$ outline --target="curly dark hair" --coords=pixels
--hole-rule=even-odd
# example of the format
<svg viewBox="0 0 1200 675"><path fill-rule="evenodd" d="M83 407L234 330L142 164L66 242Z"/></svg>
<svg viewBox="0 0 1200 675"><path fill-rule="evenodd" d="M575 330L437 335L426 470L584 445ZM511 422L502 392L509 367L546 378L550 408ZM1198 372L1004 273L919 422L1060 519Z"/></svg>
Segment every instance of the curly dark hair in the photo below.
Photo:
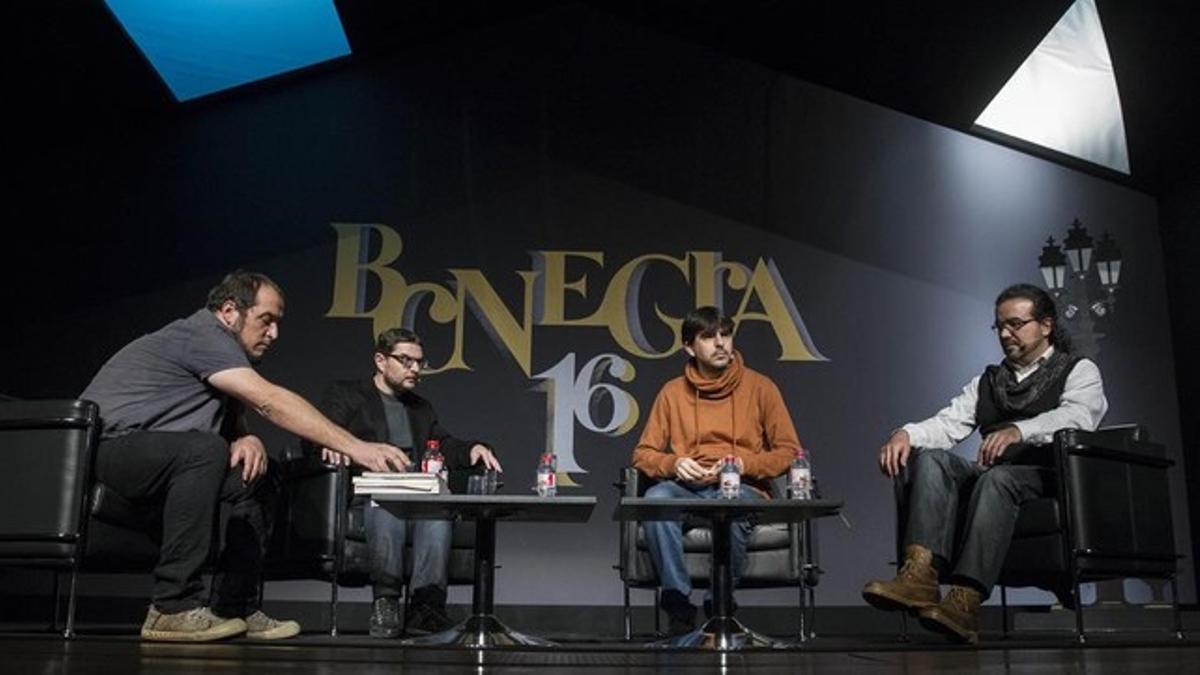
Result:
<svg viewBox="0 0 1200 675"><path fill-rule="evenodd" d="M995 302L997 307L1004 302L1014 299L1025 299L1031 301L1033 305L1033 318L1039 321L1049 318L1053 324L1049 340L1054 347L1064 352L1070 352L1072 347L1070 337L1060 323L1056 304L1052 296L1043 289L1034 285L1021 283L1012 285L1004 289L998 296Z"/></svg>

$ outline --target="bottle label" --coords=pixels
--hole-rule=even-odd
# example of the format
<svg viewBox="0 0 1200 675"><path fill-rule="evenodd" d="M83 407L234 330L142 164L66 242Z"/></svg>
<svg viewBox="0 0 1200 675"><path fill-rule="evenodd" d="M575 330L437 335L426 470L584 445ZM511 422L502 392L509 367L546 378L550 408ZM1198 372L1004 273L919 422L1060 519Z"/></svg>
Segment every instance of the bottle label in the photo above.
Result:
<svg viewBox="0 0 1200 675"><path fill-rule="evenodd" d="M735 499L739 496L740 490L740 475L735 471L722 471L720 477L720 490L722 498L731 499Z"/></svg>
<svg viewBox="0 0 1200 675"><path fill-rule="evenodd" d="M789 488L792 499L806 499L810 497L811 475L811 470L805 467L792 467L789 472Z"/></svg>
<svg viewBox="0 0 1200 675"><path fill-rule="evenodd" d="M553 496L556 491L556 474L551 471L539 471L537 475L537 489L539 496Z"/></svg>
<svg viewBox="0 0 1200 675"><path fill-rule="evenodd" d="M443 469L443 461L439 458L434 458L426 457L422 463L422 473L440 474Z"/></svg>

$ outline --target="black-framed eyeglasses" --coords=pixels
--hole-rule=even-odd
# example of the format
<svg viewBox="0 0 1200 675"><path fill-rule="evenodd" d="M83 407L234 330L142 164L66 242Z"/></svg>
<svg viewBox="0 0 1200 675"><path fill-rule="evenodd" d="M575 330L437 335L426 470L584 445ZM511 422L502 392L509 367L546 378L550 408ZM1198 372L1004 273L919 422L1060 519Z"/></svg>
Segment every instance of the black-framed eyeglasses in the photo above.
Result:
<svg viewBox="0 0 1200 675"><path fill-rule="evenodd" d="M395 354L389 353L387 356L397 361L404 369L411 369L415 367L419 370L424 370L428 368L429 364L427 360L423 358L419 359L415 359L405 354Z"/></svg>
<svg viewBox="0 0 1200 675"><path fill-rule="evenodd" d="M991 330L998 333L1005 329L1007 329L1014 334L1029 323L1039 320L1035 318L1019 319L1021 318L1013 318L1003 321L997 321L990 326Z"/></svg>

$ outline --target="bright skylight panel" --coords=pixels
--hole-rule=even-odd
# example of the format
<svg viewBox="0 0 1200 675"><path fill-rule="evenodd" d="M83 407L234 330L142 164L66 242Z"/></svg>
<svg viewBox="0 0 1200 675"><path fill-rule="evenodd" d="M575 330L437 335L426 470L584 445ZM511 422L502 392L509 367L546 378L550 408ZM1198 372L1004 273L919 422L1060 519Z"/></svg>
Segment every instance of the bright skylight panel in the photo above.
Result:
<svg viewBox="0 0 1200 675"><path fill-rule="evenodd" d="M106 0L107 5L180 102L312 65L350 54L349 44L332 0Z"/></svg>
<svg viewBox="0 0 1200 675"><path fill-rule="evenodd" d="M1094 0L1076 0L976 120L978 125L1127 174L1130 170L1122 113L1111 59Z"/></svg>

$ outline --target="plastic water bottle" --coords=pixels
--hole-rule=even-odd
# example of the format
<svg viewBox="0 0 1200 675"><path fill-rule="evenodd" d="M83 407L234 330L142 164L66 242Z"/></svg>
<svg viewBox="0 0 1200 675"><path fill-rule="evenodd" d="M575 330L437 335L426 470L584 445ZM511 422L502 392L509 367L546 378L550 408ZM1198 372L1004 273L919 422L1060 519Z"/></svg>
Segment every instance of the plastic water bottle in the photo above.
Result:
<svg viewBox="0 0 1200 675"><path fill-rule="evenodd" d="M422 472L427 473L434 474L445 479L444 458L440 450L440 442L436 439L429 439L426 443L426 449L422 460L421 467Z"/></svg>
<svg viewBox="0 0 1200 675"><path fill-rule="evenodd" d="M547 452L542 454L539 460L537 471L537 493L539 497L552 497L556 495L556 456L552 453Z"/></svg>
<svg viewBox="0 0 1200 675"><path fill-rule="evenodd" d="M720 497L723 499L739 499L741 484L740 476L734 455L728 455L724 457L719 476L719 481Z"/></svg>
<svg viewBox="0 0 1200 675"><path fill-rule="evenodd" d="M810 499L812 495L812 478L811 467L804 448L797 448L789 470L788 481L788 490L790 499L803 500Z"/></svg>

